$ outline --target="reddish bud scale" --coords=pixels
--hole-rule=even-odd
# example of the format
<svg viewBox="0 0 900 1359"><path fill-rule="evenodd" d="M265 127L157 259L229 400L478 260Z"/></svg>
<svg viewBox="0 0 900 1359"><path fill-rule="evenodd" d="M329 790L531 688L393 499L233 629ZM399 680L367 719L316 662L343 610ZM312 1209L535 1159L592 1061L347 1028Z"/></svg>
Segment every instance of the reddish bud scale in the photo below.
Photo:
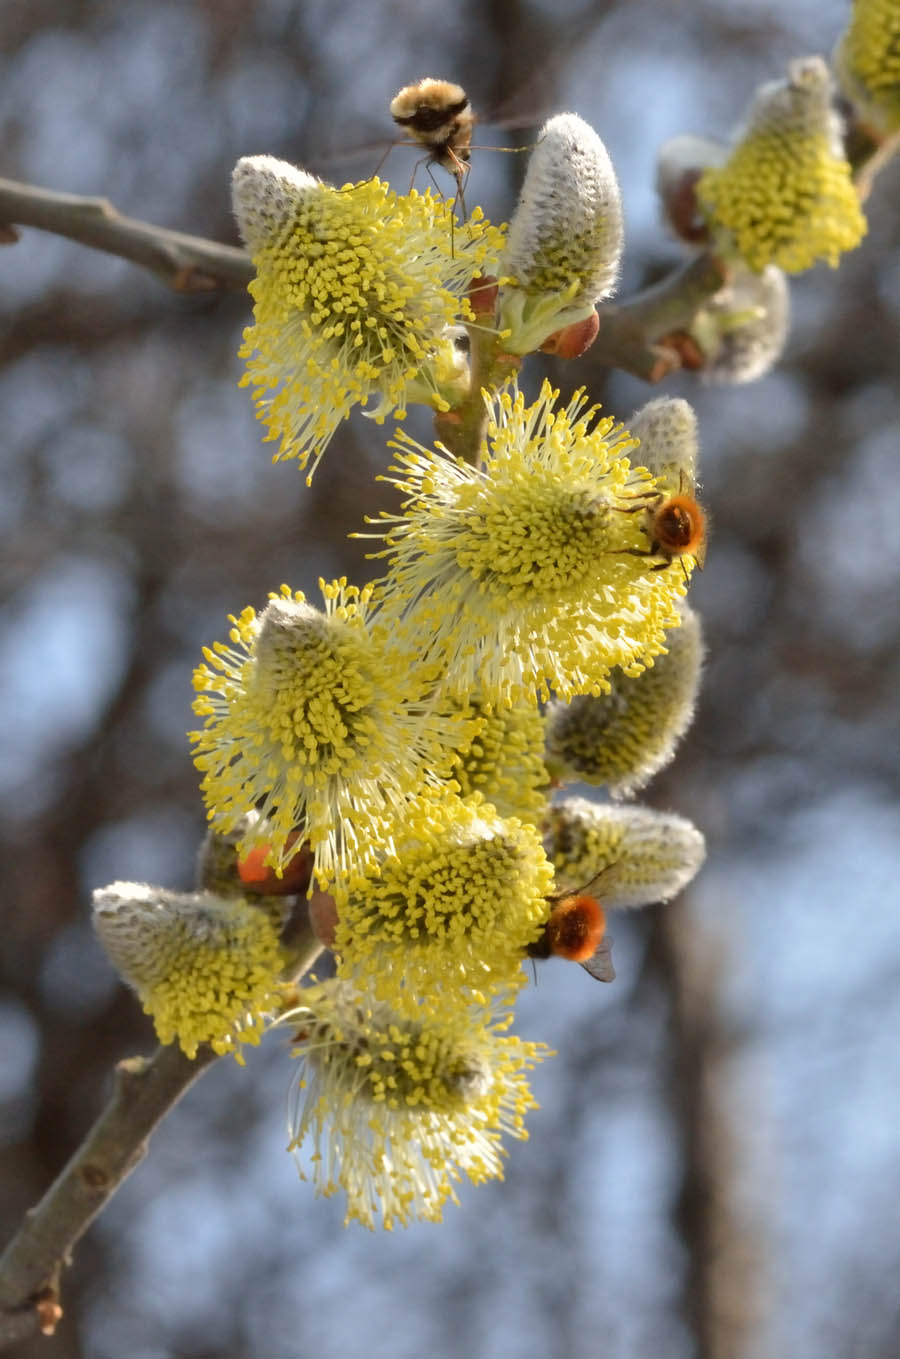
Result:
<svg viewBox="0 0 900 1359"><path fill-rule="evenodd" d="M598 334L600 322L598 312L592 311L590 315L582 320L575 322L552 334L540 345L541 351L565 359L579 358L592 345Z"/></svg>
<svg viewBox="0 0 900 1359"><path fill-rule="evenodd" d="M702 243L708 239L708 228L698 207L696 196L696 186L703 173L702 167L684 171L667 196L666 205L672 227L683 240L693 243Z"/></svg>
<svg viewBox="0 0 900 1359"><path fill-rule="evenodd" d="M338 915L334 897L330 894L316 890L311 894L308 904L309 918L314 934L323 947L331 949L334 945L335 934L338 921Z"/></svg>
<svg viewBox="0 0 900 1359"><path fill-rule="evenodd" d="M492 275L478 275L472 279L468 289L468 299L474 315L478 318L493 317L496 310L499 288L497 278Z"/></svg>
<svg viewBox="0 0 900 1359"><path fill-rule="evenodd" d="M657 343L674 351L679 356L681 368L694 371L702 370L706 365L706 358L694 338L683 331L676 331L660 338Z"/></svg>
<svg viewBox="0 0 900 1359"><path fill-rule="evenodd" d="M442 428L452 431L459 428L462 424L462 417L457 411L438 412L434 417L434 422L436 430L439 436Z"/></svg>

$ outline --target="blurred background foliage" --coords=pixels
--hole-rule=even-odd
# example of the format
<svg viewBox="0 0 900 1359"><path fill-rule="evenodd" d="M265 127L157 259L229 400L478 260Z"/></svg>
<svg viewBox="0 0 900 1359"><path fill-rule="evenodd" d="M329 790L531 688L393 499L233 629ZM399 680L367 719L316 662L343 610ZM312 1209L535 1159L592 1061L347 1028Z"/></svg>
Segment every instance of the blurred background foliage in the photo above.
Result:
<svg viewBox="0 0 900 1359"><path fill-rule="evenodd" d="M276 1037L242 1069L220 1062L164 1124L147 1159L82 1243L64 1285L65 1319L56 1336L19 1349L51 1359L255 1359L495 1356L893 1359L900 1351L900 1225L893 1196L900 1164L900 922L897 917L900 521L900 171L895 163L876 182L864 244L835 271L819 268L792 284L795 321L785 361L765 381L737 390L704 387L688 374L665 385L697 405L703 442L702 480L713 526L707 569L691 592L706 626L709 656L699 717L670 772L652 784L648 800L691 816L709 837L709 864L685 903L613 922L619 981L604 989L567 964L548 963L522 1002L519 1029L560 1051L538 1074L530 1143L513 1146L506 1183L465 1190L443 1225L378 1236L341 1228L341 1204L313 1199L284 1152L284 1104L292 1067ZM292 463L271 467L234 356L250 309L243 295L178 297L128 263L28 229L0 258L3 582L0 653L3 927L0 1025L0 1193L5 1237L63 1164L99 1110L115 1059L153 1046L149 1024L107 966L87 924L89 890L119 877L188 886L204 821L188 750L192 666L231 613L284 582L309 590L319 576L371 574L362 543L345 538L389 492L372 478L385 465L384 430L356 417L335 438L310 491ZM789 58L830 49L850 10L845 0L593 0L456 0L195 0L13 0L0 7L0 174L60 190L107 195L124 213L234 243L228 175L237 156L268 151L339 180L371 173L390 128L386 104L400 85L428 73L462 81L480 111L536 121L561 108L580 111L604 136L622 180L628 230L623 295L660 276L680 257L658 222L651 181L658 143L679 131L725 134L757 82L781 75ZM581 382L620 419L655 393L635 380L593 368L590 355L546 370L568 390ZM524 157L476 152L466 195L498 221L509 215ZM476 142L523 146L533 134L486 122ZM405 190L416 154L397 148L384 169Z"/></svg>

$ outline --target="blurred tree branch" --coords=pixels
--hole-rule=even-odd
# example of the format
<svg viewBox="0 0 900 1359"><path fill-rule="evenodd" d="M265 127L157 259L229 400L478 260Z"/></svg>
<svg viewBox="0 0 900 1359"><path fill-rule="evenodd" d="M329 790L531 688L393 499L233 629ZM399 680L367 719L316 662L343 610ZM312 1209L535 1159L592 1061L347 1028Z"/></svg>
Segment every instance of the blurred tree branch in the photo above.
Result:
<svg viewBox="0 0 900 1359"><path fill-rule="evenodd" d="M146 1156L148 1137L195 1080L217 1057L210 1047L201 1049L194 1060L188 1059L176 1045L159 1048L152 1058L129 1058L117 1065L113 1093L107 1106L84 1141L39 1204L27 1213L24 1223L0 1259L0 1349L39 1329L51 1335L61 1314L57 1303L60 1273L77 1241L122 1183Z"/></svg>
<svg viewBox="0 0 900 1359"><path fill-rule="evenodd" d="M747 1038L737 1017L727 1014L721 993L722 979L734 972L727 933L703 920L687 898L658 912L652 935L652 960L670 996L669 1100L681 1141L682 1180L675 1208L675 1222L689 1254L684 1300L685 1318L696 1343L698 1359L752 1359L763 1331L768 1302L767 1247L760 1209L752 1208L740 1186L758 1159L753 1122L741 1116L732 1077L734 1063L742 1055Z"/></svg>
<svg viewBox="0 0 900 1359"><path fill-rule="evenodd" d="M18 238L13 226L31 226L63 236L93 248L115 254L152 271L166 286L181 292L207 292L221 288L244 289L255 273L249 257L243 249L145 223L120 214L108 200L52 191L0 178L0 243L14 244Z"/></svg>
<svg viewBox="0 0 900 1359"><path fill-rule="evenodd" d="M150 1135L196 1080L219 1056L204 1045L191 1060L175 1045L161 1046L151 1058L137 1057L121 1061L115 1069L114 1088L108 1104L68 1163L37 1205L27 1213L21 1227L0 1258L0 1350L7 1349L39 1331L51 1336L63 1314L58 1298L60 1277L75 1245L127 1177L144 1160ZM309 925L303 900L302 925L296 911L289 927L290 962L283 974L287 981L302 976L322 950Z"/></svg>
<svg viewBox="0 0 900 1359"><path fill-rule="evenodd" d="M244 289L254 276L253 264L244 250L122 216L108 200L56 192L0 178L0 244L13 245L19 240L16 226L32 226L119 256L150 270L168 287L183 292ZM724 285L725 277L722 263L706 252L677 267L667 278L618 305L608 305L600 309L600 330L594 348L595 358L654 384L681 365L677 351L657 343L661 337L684 327L699 308Z"/></svg>

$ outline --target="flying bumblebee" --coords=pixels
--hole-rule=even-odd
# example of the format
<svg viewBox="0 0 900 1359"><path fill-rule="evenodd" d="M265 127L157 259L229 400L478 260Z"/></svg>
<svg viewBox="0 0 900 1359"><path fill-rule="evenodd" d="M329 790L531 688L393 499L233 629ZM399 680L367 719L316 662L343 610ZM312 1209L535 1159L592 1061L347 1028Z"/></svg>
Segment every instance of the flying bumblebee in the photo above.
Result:
<svg viewBox="0 0 900 1359"><path fill-rule="evenodd" d="M472 135L476 120L466 93L459 84L429 77L403 87L391 101L390 113L396 124L427 152L426 163L439 165L454 176L459 194L469 166Z"/></svg>

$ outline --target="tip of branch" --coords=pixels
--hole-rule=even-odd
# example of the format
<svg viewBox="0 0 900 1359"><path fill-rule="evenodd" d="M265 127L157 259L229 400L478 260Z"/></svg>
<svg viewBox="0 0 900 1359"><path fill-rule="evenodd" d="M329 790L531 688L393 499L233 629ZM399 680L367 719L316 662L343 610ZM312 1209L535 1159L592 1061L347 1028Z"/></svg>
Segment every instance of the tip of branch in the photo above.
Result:
<svg viewBox="0 0 900 1359"><path fill-rule="evenodd" d="M193 265L187 265L177 270L171 281L171 286L175 291L188 293L218 291L221 287L221 281Z"/></svg>
<svg viewBox="0 0 900 1359"><path fill-rule="evenodd" d="M654 356L646 374L646 380L651 383L657 383L661 381L671 373L678 370L682 365L681 355L674 349L654 345L649 347Z"/></svg>
<svg viewBox="0 0 900 1359"><path fill-rule="evenodd" d="M57 1326L63 1315L63 1310L59 1303L56 1291L49 1287L41 1291L35 1300L35 1311L39 1329L44 1336L52 1336L55 1332Z"/></svg>

